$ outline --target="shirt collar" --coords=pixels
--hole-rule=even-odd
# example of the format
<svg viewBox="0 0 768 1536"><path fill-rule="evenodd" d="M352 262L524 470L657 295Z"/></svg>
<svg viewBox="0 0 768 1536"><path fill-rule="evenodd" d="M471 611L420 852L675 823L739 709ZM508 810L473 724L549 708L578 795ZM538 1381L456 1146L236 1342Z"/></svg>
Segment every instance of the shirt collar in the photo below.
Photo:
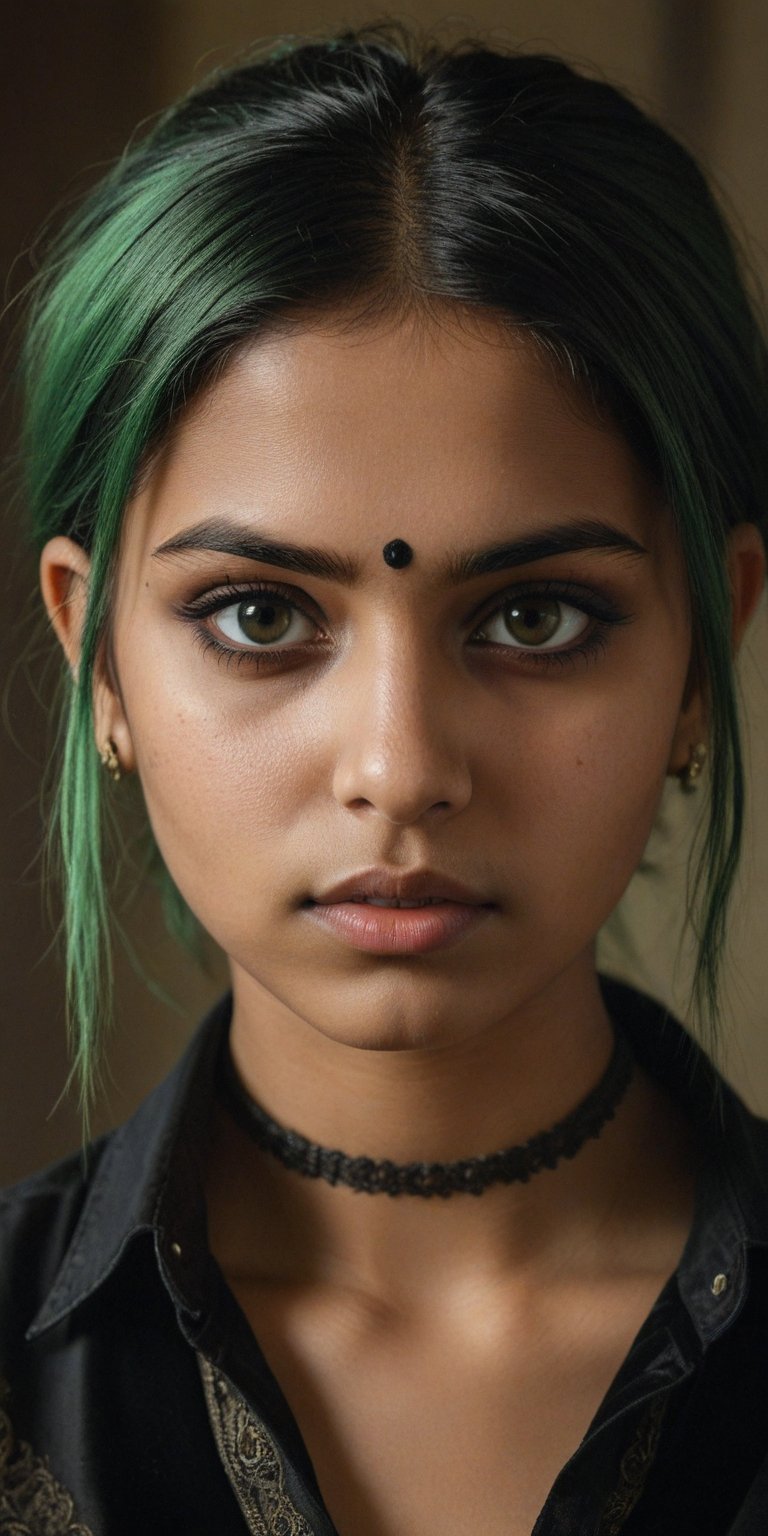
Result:
<svg viewBox="0 0 768 1536"><path fill-rule="evenodd" d="M703 1347L707 1347L733 1321L744 1303L748 1286L747 1249L768 1245L768 1121L752 1113L693 1038L663 1005L624 983L602 975L601 984L608 1011L620 1021L630 1037L635 1057L650 1075L665 1085L684 1109L698 1134L700 1158L691 1231L676 1272L678 1288Z"/></svg>
<svg viewBox="0 0 768 1536"><path fill-rule="evenodd" d="M134 1239L141 1233L153 1235L161 1276L176 1306L194 1320L204 1312L213 1263L209 1253L202 1187L202 1166L214 1093L216 1060L230 1026L232 999L227 993L206 1016L176 1066L126 1123L88 1149L93 1163L83 1208L56 1277L26 1336L31 1340L47 1332L93 1295L118 1267ZM741 1309L748 1284L746 1248L768 1244L768 1121L754 1116L683 1027L662 1005L625 983L603 976L599 978L608 1010L625 1028L636 1056L649 1074L666 1084L687 1111L699 1133L702 1158L691 1231L677 1273L678 1287L704 1348L720 1334ZM720 1084L720 1113L715 1095Z"/></svg>
<svg viewBox="0 0 768 1536"><path fill-rule="evenodd" d="M216 1059L230 1025L232 997L228 992L206 1015L172 1072L148 1095L131 1118L82 1154L92 1166L83 1168L88 1187L82 1210L54 1282L26 1334L31 1340L53 1327L96 1292L119 1265L134 1239L144 1232L153 1236L163 1278L176 1303L193 1316L201 1312L206 1298L207 1265L199 1257L208 1254L207 1230L202 1192L202 1164L213 1100Z"/></svg>

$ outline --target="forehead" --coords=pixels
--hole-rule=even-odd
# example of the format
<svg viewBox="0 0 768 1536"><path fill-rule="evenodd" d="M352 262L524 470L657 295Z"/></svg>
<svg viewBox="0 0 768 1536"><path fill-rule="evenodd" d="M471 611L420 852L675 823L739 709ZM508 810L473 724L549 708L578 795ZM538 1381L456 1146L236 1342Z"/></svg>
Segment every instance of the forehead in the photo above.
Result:
<svg viewBox="0 0 768 1536"><path fill-rule="evenodd" d="M132 509L133 534L146 550L205 518L233 515L314 546L343 539L353 552L397 536L422 547L435 539L465 545L474 532L484 540L511 536L519 520L582 518L609 513L645 542L661 531L658 498L624 440L551 365L534 342L488 315L456 313L435 321L412 317L374 322L352 332L324 317L248 343L175 425Z"/></svg>

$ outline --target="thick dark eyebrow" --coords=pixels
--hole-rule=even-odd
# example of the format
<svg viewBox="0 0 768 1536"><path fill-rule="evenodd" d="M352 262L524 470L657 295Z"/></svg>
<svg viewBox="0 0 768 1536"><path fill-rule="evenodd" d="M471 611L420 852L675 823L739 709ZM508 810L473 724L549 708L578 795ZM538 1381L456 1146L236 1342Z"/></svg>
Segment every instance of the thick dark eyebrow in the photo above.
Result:
<svg viewBox="0 0 768 1536"><path fill-rule="evenodd" d="M353 585L359 577L359 565L346 557L324 549L300 546L275 540L260 534L251 527L222 518L199 523L157 547L153 552L153 557L166 558L194 551L214 552L281 567L296 572L336 581L345 585Z"/></svg>
<svg viewBox="0 0 768 1536"><path fill-rule="evenodd" d="M157 547L152 557L169 558L195 551L214 552L263 563L353 586L360 578L360 564L350 558L326 549L300 546L271 539L248 526L225 519L214 519L199 523ZM526 535L476 551L447 555L441 576L448 585L458 585L478 577L564 554L588 550L617 550L637 556L648 555L648 550L622 530L600 519L553 525Z"/></svg>
<svg viewBox="0 0 768 1536"><path fill-rule="evenodd" d="M559 555L581 551L600 550L617 550L640 556L648 555L649 551L626 532L602 520L587 520L553 525L513 540L494 545L481 551L450 555L446 564L447 581L451 584L458 584L485 575Z"/></svg>

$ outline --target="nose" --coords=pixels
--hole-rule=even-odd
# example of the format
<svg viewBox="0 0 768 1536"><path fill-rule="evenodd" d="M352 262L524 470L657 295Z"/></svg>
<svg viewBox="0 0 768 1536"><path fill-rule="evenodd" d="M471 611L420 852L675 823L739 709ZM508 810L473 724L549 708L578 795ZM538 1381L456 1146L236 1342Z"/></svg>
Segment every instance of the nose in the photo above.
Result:
<svg viewBox="0 0 768 1536"><path fill-rule="evenodd" d="M448 818L466 807L472 791L464 717L457 697L440 668L412 638L400 636L374 647L366 658L360 654L344 668L343 702L337 713L337 746L332 791L340 804L351 811L377 814L395 825L410 825L425 817Z"/></svg>

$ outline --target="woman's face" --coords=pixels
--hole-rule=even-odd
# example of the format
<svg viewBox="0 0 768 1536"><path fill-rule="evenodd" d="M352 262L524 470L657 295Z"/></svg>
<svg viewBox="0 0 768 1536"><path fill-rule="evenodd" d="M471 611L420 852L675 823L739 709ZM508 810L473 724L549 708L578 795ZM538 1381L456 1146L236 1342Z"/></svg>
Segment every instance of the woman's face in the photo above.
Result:
<svg viewBox="0 0 768 1536"><path fill-rule="evenodd" d="M98 694L99 741L113 735L125 764L138 770L157 842L180 892L231 960L235 984L267 1007L285 1008L339 1041L388 1048L458 1040L509 1014L570 968L593 964L593 938L619 899L644 850L668 771L685 763L698 725L681 717L692 642L683 566L666 513L623 440L555 377L531 344L505 336L489 316L461 325L449 316L444 327L392 321L349 336L322 322L248 347L181 421L126 515L114 615L114 659L119 689ZM469 902L444 901L422 915L350 901L363 870L399 876L430 871L423 893L438 896L447 879L468 887ZM412 547L411 563L393 569L381 553L396 538ZM346 900L323 903L332 886L352 878ZM266 540L295 550L283 561L262 547ZM513 547L482 564L485 551Z"/></svg>

